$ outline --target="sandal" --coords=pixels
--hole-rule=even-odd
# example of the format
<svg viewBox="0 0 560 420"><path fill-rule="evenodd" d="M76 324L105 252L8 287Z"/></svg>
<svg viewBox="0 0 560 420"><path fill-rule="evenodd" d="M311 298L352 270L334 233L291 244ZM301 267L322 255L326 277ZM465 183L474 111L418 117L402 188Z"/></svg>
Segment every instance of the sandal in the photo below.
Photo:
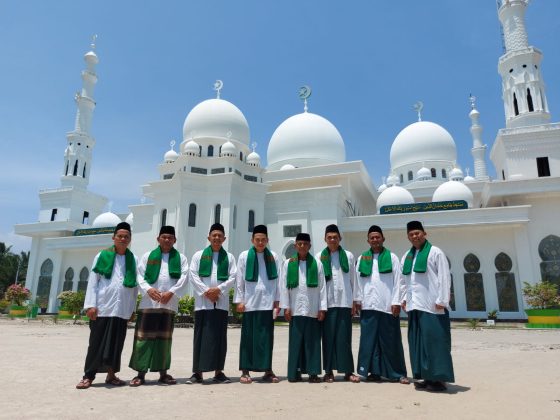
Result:
<svg viewBox="0 0 560 420"><path fill-rule="evenodd" d="M107 378L106 377L105 384L116 386L123 386L127 383L115 376L111 378Z"/></svg>
<svg viewBox="0 0 560 420"><path fill-rule="evenodd" d="M136 376L129 382L129 386L133 387L137 387L145 384L145 379L138 376Z"/></svg>
<svg viewBox="0 0 560 420"><path fill-rule="evenodd" d="M399 379L399 383L402 384L406 384L406 385L410 384L410 383L409 379L405 376L404 376L400 378Z"/></svg>
<svg viewBox="0 0 560 420"><path fill-rule="evenodd" d="M240 383L245 384L250 384L252 383L252 379L249 374L242 374L240 378Z"/></svg>
<svg viewBox="0 0 560 420"><path fill-rule="evenodd" d="M176 379L171 376L172 375L166 374L162 376L161 375L159 379L158 380L159 383L162 383L168 385L173 385L177 383Z"/></svg>
<svg viewBox="0 0 560 420"><path fill-rule="evenodd" d="M317 376L319 375L310 375L308 381L309 379L309 383L320 383L321 381L321 379Z"/></svg>
<svg viewBox="0 0 560 420"><path fill-rule="evenodd" d="M261 379L262 382L269 383L277 383L279 382L279 378L272 372L266 372Z"/></svg>
<svg viewBox="0 0 560 420"><path fill-rule="evenodd" d="M323 381L329 383L333 383L334 381L334 375L331 373L326 373L323 377Z"/></svg>
<svg viewBox="0 0 560 420"><path fill-rule="evenodd" d="M359 383L360 381L360 377L356 375L352 374L354 373L349 373L344 376L344 380L347 381L354 383Z"/></svg>
<svg viewBox="0 0 560 420"><path fill-rule="evenodd" d="M92 384L93 381L91 379L87 378L84 378L80 380L80 382L76 385L76 389L85 389L89 388Z"/></svg>

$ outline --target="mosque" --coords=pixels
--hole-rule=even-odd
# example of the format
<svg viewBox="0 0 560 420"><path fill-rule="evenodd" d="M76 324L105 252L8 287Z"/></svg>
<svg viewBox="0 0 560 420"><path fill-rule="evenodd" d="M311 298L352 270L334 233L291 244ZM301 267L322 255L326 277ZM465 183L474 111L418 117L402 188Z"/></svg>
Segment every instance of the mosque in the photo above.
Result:
<svg viewBox="0 0 560 420"><path fill-rule="evenodd" d="M390 249L401 256L409 247L404 227L409 220L422 220L431 241L446 252L452 273L452 318L486 318L487 311L498 310L500 319L524 319L523 282L533 283L544 279L560 284L560 228L551 209L560 208L560 123L551 123L541 69L542 51L528 44L524 15L529 0L500 0L498 13L503 29L505 52L497 62L501 77L506 127L499 130L489 152L498 179L488 177L485 146L474 97L470 111L474 176L465 175L457 165L456 145L450 133L437 123L421 120L421 103L417 107L420 120L406 127L396 136L390 151L391 170L383 185L375 187L362 161L346 161L344 141L337 128L324 117L307 111L288 118L273 133L267 149L267 167L261 166L261 158L251 147L250 127L242 112L233 104L219 97L223 83L216 81L217 97L200 102L188 113L183 126L183 139L175 152L173 143L158 166L159 178L142 186L146 202L129 206L130 214L119 215L103 211L109 199L88 190L94 143L91 131L98 58L93 48L85 55L86 69L82 72L83 88L76 96L77 112L74 131L68 132L60 187L39 191L40 207L38 222L15 225L15 233L33 238L26 282L34 297L49 300L48 311L57 311L60 290L85 290L93 256L101 249L110 245L113 227L123 219L131 223L133 231L132 251L139 255L153 248L161 224L171 224L177 228L177 248L189 257L206 245L209 226L218 221L226 227L226 248L236 256L248 246L254 224L268 224L271 249L284 256L292 255L296 233L310 232L316 253L323 247L324 226L336 222L342 233L344 247L357 255L367 248L366 234L371 224L382 226ZM310 92L306 86L299 91L304 101Z"/></svg>

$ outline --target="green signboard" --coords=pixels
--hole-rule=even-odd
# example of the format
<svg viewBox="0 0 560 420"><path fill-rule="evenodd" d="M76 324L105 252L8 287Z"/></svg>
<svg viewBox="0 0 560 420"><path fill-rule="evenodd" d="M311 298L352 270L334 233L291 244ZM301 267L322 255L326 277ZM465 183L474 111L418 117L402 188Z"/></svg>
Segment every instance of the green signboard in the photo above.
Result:
<svg viewBox="0 0 560 420"><path fill-rule="evenodd" d="M466 201L462 200L457 200L455 201L448 201L432 202L408 204L404 204L384 206L380 207L380 214L390 214L411 213L422 212L437 211L452 210L467 209L468 205Z"/></svg>
<svg viewBox="0 0 560 420"><path fill-rule="evenodd" d="M114 227L104 227L102 228L96 228L78 229L74 231L73 236L86 236L93 235L106 234L110 234L114 233Z"/></svg>

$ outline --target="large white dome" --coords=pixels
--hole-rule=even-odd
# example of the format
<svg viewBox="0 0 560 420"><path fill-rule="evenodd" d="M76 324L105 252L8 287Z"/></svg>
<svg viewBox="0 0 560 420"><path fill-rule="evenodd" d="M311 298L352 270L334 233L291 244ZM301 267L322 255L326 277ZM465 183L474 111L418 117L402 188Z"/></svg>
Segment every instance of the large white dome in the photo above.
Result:
<svg viewBox="0 0 560 420"><path fill-rule="evenodd" d="M393 185L383 190L378 197L376 205L379 214L381 207L386 206L392 205L407 204L414 204L414 198L410 192L404 188L396 185Z"/></svg>
<svg viewBox="0 0 560 420"><path fill-rule="evenodd" d="M231 138L249 146L250 138L249 125L242 112L234 104L222 99L210 99L202 102L195 106L186 117L183 127L183 139L186 140L191 138L210 137L227 138L229 132Z"/></svg>
<svg viewBox="0 0 560 420"><path fill-rule="evenodd" d="M472 208L473 204L473 194L469 187L464 184L463 182L451 180L440 185L435 191L432 198L432 202L463 200L467 202L469 208Z"/></svg>
<svg viewBox="0 0 560 420"><path fill-rule="evenodd" d="M391 167L393 171L403 166L418 163L434 161L444 161L452 163L456 161L456 147L453 139L449 132L439 125L432 122L425 121L421 121L412 124L406 127L398 134L393 143L391 148L390 155Z"/></svg>
<svg viewBox="0 0 560 420"><path fill-rule="evenodd" d="M325 164L344 162L346 157L343 139L336 127L326 119L316 114L305 112L291 117L280 124L273 134L269 143L267 153L268 169L276 170L282 168L285 164L290 164L296 167L304 167Z"/></svg>
<svg viewBox="0 0 560 420"><path fill-rule="evenodd" d="M97 216L94 220L92 224L92 228L114 227L123 221L115 214L111 212L106 212Z"/></svg>

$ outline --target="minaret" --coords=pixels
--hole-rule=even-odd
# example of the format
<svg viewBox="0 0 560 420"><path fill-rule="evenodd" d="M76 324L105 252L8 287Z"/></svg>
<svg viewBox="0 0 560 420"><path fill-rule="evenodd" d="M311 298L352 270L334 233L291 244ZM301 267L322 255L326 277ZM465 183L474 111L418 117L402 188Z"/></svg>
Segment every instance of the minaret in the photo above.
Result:
<svg viewBox="0 0 560 420"><path fill-rule="evenodd" d="M486 162L485 157L487 146L483 144L481 139L482 127L479 123L479 118L480 114L475 105L476 98L471 95L470 97L471 109L469 116L471 120L471 126L470 130L473 141L473 145L471 152L474 160L475 178L478 181L485 181L489 180L489 176L487 174Z"/></svg>
<svg viewBox="0 0 560 420"><path fill-rule="evenodd" d="M548 123L550 118L545 92L545 88L540 69L540 65L542 58L542 52L528 44L528 40L524 18L528 0L498 0L498 14L503 30L505 49L505 54L500 57L498 65L498 71L502 78L502 86L506 123L507 128L536 125Z"/></svg>
<svg viewBox="0 0 560 420"><path fill-rule="evenodd" d="M95 141L90 132L93 113L96 104L93 98L94 89L97 79L95 68L99 61L95 52L95 45L96 35L94 35L90 51L84 55L84 59L86 63L86 69L82 71L82 91L76 93L75 98L77 106L77 110L74 130L66 134L68 144L65 151L63 172L61 179L61 183L63 187L67 187L86 188L89 182L89 176L91 167L92 153Z"/></svg>

